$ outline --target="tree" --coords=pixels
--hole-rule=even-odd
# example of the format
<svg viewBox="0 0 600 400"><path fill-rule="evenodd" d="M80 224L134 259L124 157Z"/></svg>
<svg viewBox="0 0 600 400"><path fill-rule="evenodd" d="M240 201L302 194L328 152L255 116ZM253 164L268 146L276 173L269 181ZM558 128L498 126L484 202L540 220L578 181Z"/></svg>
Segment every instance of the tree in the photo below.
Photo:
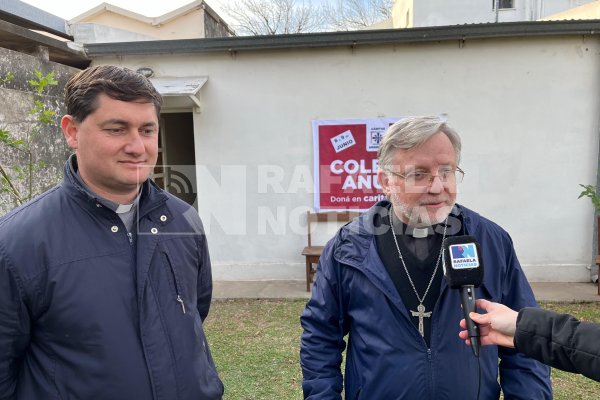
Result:
<svg viewBox="0 0 600 400"><path fill-rule="evenodd" d="M240 0L228 3L223 6L224 11L230 16L234 23L232 24L238 33L244 35L266 35L289 34L320 31L323 26L323 21L321 9L312 5L309 0L298 2L294 0Z"/></svg>
<svg viewBox="0 0 600 400"><path fill-rule="evenodd" d="M393 0L335 0L335 4L325 4L324 11L327 16L327 23L330 30L340 31L357 30L366 28L374 24L391 18L392 12Z"/></svg>
<svg viewBox="0 0 600 400"><path fill-rule="evenodd" d="M580 194L578 198L587 197L589 197L597 213L600 214L600 196L597 192L596 187L591 185L586 185L580 184L580 186L584 189ZM600 253L600 248L599 251Z"/></svg>
<svg viewBox="0 0 600 400"><path fill-rule="evenodd" d="M54 73L50 72L45 75L36 70L35 77L27 82L38 98L34 99L33 107L29 110L29 114L33 119L29 124L29 130L20 134L14 133L4 129L0 129L0 145L5 147L5 150L17 152L17 158L25 162L10 165L7 161L0 160L0 193L8 193L18 205L28 201L38 194L38 189L34 183L34 173L46 167L45 161L36 157L34 146L35 139L40 135L42 128L53 125L56 113L44 104L41 99L48 87L59 84L54 78ZM6 76L0 79L0 86L5 86L14 79L14 74L9 72Z"/></svg>
<svg viewBox="0 0 600 400"><path fill-rule="evenodd" d="M326 0L319 7L307 0L258 0L232 0L224 5L223 9L233 21L233 26L240 35L265 35L288 34L324 31L343 31L364 29L374 24L391 18L393 0Z"/></svg>

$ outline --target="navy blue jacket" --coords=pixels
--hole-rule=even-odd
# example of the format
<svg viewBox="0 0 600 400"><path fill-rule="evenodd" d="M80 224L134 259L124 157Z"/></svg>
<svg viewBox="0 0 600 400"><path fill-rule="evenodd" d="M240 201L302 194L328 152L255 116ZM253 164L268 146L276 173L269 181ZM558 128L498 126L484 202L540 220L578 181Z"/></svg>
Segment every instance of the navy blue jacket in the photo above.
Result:
<svg viewBox="0 0 600 400"><path fill-rule="evenodd" d="M377 252L372 225L375 209L387 205L385 200L343 227L326 246L320 260L312 295L302 315L301 361L305 399L341 399L342 379L340 367L347 334L347 346L344 385L346 399L404 399L437 400L476 399L479 365L471 350L458 336L462 314L459 292L448 287L442 278L440 296L433 310L430 349L415 327ZM530 287L519 265L509 235L494 223L459 205L464 223L464 233L475 236L479 241L485 268L484 282L476 291L477 297L505 304L514 309L537 305ZM480 400L499 399L500 384L506 399L552 399L548 367L510 349L489 346L481 349L482 384Z"/></svg>
<svg viewBox="0 0 600 400"><path fill-rule="evenodd" d="M211 267L205 238L197 211L148 181L144 184L140 202L135 240L130 240L125 227L116 213L104 207L80 187L67 164L62 183L29 203L12 211L0 220L0 399L37 400L45 399L176 400L221 399L223 390L204 335L202 322L208 314L212 293Z"/></svg>

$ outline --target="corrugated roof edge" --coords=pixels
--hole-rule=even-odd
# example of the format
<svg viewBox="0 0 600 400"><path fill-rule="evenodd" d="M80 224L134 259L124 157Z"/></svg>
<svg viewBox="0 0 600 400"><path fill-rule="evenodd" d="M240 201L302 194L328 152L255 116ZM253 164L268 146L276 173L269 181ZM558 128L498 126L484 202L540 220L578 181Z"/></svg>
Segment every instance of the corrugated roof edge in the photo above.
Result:
<svg viewBox="0 0 600 400"><path fill-rule="evenodd" d="M73 38L66 29L66 21L60 17L18 0L3 0L0 3L0 19L31 29L41 30L66 39L73 40Z"/></svg>
<svg viewBox="0 0 600 400"><path fill-rule="evenodd" d="M547 21L476 24L402 29L368 30L341 32L332 32L280 35L193 39L147 41L139 42L96 43L84 45L85 51L89 57L112 55L173 54L215 52L235 52L247 50L265 50L272 49L329 47L370 45L392 43L406 43L508 37L586 35L595 35L600 33L600 20L572 20L568 21Z"/></svg>

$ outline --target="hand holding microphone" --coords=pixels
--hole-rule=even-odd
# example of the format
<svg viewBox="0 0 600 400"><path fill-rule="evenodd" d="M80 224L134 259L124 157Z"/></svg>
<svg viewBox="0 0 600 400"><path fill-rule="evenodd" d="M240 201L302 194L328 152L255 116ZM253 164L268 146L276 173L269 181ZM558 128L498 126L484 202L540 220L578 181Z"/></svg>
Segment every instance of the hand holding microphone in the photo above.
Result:
<svg viewBox="0 0 600 400"><path fill-rule="evenodd" d="M477 299L476 304L477 308L484 310L486 314L471 313L470 316L473 321L479 324L480 328L480 340L482 345L498 345L506 347L514 347L514 338L518 313L510 308L498 303L491 302L483 299ZM470 344L468 331L464 330L459 333L459 337ZM463 318L459 325L466 330L466 322Z"/></svg>
<svg viewBox="0 0 600 400"><path fill-rule="evenodd" d="M460 289L461 301L465 324L467 331L464 339L469 339L475 357L479 357L480 343L479 326L470 318L470 313L476 311L476 303L475 288L480 286L483 280L483 264L480 254L479 244L473 236L455 236L444 239L443 251L444 261L443 265L445 277L449 286L454 289Z"/></svg>

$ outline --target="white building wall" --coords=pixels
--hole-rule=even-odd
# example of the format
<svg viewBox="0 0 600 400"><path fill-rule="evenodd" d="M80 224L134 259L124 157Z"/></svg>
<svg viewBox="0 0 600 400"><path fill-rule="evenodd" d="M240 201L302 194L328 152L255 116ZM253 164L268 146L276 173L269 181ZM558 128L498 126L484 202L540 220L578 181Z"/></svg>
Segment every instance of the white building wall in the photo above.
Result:
<svg viewBox="0 0 600 400"><path fill-rule="evenodd" d="M300 253L306 241L303 213L313 205L312 180L313 151L310 120L436 114L444 114L463 137L462 166L467 173L458 201L500 224L511 233L517 253L531 281L588 281L591 260L593 211L589 201L576 199L580 191L579 183L595 183L598 153L599 67L600 44L597 38L558 37L470 40L461 47L454 40L449 42L303 50L243 51L233 55L217 53L190 55L106 57L94 62L121 64L135 69L150 65L157 76L209 76L209 81L201 91L202 113L194 115L200 213L206 225L215 279L304 279L304 260ZM269 222L279 214L279 224Z"/></svg>
<svg viewBox="0 0 600 400"><path fill-rule="evenodd" d="M557 13L589 3L596 1L597 0L530 0L528 1L538 2L542 13L543 13L543 17ZM514 0L517 1L524 1L522 0Z"/></svg>
<svg viewBox="0 0 600 400"><path fill-rule="evenodd" d="M409 0L413 5L414 17L413 21L414 27L435 26L453 25L475 23L487 23L496 22L496 12L493 6L494 0L449 0L444 1L434 0ZM511 9L499 9L498 14L498 22L532 21L588 3L595 0L514 0L515 7ZM396 0L401 3L408 0Z"/></svg>

